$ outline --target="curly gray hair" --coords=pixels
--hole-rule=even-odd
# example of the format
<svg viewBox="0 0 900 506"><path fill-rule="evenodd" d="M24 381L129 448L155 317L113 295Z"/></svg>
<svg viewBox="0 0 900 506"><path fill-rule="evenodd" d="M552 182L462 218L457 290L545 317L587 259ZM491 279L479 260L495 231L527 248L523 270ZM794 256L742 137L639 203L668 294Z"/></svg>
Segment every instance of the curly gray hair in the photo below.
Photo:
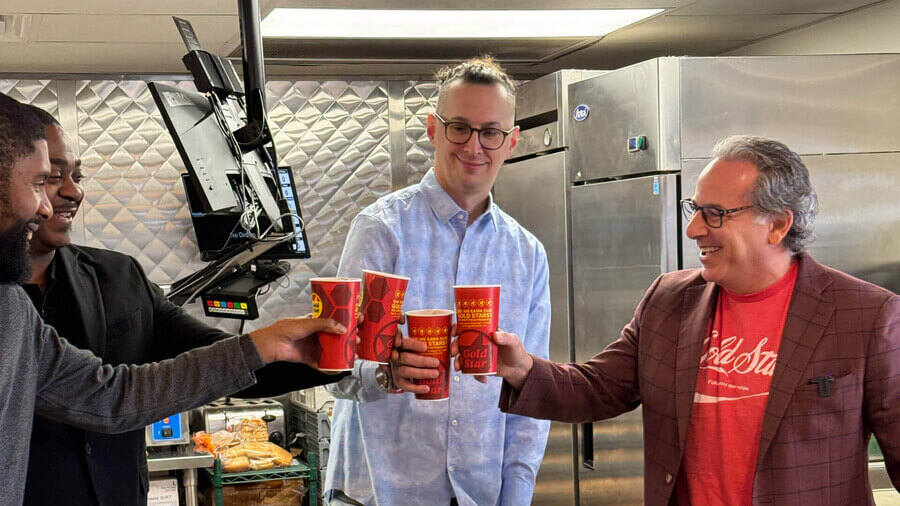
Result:
<svg viewBox="0 0 900 506"><path fill-rule="evenodd" d="M818 207L817 196L811 184L808 170L798 154L794 152L781 142L761 137L737 135L728 137L717 143L713 150L712 157L721 159L749 161L759 169L759 175L753 189L753 203L760 213L767 215L775 214L787 210L793 214L793 223L782 243L794 253L802 252L813 235L813 224Z"/></svg>

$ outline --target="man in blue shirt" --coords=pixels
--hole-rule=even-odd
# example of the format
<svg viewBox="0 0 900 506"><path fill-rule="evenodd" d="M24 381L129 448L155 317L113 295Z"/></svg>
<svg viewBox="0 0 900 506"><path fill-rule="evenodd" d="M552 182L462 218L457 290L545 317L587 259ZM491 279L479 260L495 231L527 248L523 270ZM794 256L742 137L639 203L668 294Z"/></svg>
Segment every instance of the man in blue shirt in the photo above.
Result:
<svg viewBox="0 0 900 506"><path fill-rule="evenodd" d="M363 268L410 276L403 309L454 308L453 284L501 284L500 329L520 329L526 349L540 356L548 356L550 312L547 259L544 248L536 238L493 203L490 192L500 166L509 157L518 139L518 127L514 127L515 93L513 82L491 58L477 58L441 71L437 111L428 117L427 133L435 148L435 166L419 183L386 196L362 211L353 221L339 267L339 275L359 277ZM357 359L352 374L327 388L335 395L331 448L324 489L331 504L400 505L529 505L550 426L547 422L502 414L498 409L501 380L491 376L485 385L452 370L448 401L417 401L412 393L428 388L411 386L410 379L435 375L433 361L406 351L389 367ZM389 395L391 383L409 392ZM422 344L403 344L412 351L423 351Z"/></svg>

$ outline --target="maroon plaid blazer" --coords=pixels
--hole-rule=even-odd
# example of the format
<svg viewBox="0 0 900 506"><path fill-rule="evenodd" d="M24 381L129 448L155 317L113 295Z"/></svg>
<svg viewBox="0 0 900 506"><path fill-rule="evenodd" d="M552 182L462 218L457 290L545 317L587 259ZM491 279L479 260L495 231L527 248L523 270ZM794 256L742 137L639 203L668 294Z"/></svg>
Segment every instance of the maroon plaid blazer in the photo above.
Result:
<svg viewBox="0 0 900 506"><path fill-rule="evenodd" d="M900 297L888 291L817 263L804 253L786 319L763 422L754 487L754 505L872 505L873 501L867 470L867 442L873 432L882 448L893 485L900 490ZM499 407L509 413L573 423L602 420L642 406L644 443L644 504L664 506L672 502L691 412L703 341L717 298L717 285L704 282L696 269L661 275L649 288L620 338L586 363L565 365L534 358L534 366L518 394L504 383ZM831 395L822 397L809 379L832 375Z"/></svg>

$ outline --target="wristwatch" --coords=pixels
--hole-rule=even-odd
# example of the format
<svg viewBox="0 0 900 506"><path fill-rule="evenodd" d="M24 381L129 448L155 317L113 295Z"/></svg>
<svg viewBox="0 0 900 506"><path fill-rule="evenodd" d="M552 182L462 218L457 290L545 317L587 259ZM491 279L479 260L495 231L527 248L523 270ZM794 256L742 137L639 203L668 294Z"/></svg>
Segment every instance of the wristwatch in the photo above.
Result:
<svg viewBox="0 0 900 506"><path fill-rule="evenodd" d="M392 378L391 368L389 364L380 364L375 371L375 379L380 388L387 392L391 392L394 388Z"/></svg>

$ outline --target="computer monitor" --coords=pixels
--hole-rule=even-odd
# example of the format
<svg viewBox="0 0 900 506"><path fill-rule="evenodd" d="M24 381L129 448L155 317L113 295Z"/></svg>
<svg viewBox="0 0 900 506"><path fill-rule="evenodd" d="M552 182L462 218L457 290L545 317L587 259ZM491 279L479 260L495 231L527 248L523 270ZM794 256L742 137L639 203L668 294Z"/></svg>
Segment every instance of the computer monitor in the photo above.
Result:
<svg viewBox="0 0 900 506"><path fill-rule="evenodd" d="M273 165L264 147L243 153L230 133L242 123L238 110L240 103L229 99L221 100L213 95L205 95L166 84L151 82L149 88L186 167L190 173L205 210L209 212L221 211L238 207L241 200L242 192L252 192L270 223L274 222L276 231L283 231L276 194L265 180L272 177L271 169ZM239 184L235 185L233 175L239 175Z"/></svg>
<svg viewBox="0 0 900 506"><path fill-rule="evenodd" d="M224 249L253 240L251 235L238 224L242 213L235 211L207 212L202 205L199 193L191 180L193 176L189 174L182 174L182 180L199 248L204 261L216 260L222 254ZM260 259L297 259L310 257L310 250L300 208L293 176L290 166L276 168L277 180L266 179L267 184L271 184L273 189L285 201L286 211L294 215L284 219L285 223L284 233L295 233L295 237L276 246L259 256ZM268 227L270 222L265 218L260 218L260 227L264 229ZM237 178L236 175L229 178Z"/></svg>

